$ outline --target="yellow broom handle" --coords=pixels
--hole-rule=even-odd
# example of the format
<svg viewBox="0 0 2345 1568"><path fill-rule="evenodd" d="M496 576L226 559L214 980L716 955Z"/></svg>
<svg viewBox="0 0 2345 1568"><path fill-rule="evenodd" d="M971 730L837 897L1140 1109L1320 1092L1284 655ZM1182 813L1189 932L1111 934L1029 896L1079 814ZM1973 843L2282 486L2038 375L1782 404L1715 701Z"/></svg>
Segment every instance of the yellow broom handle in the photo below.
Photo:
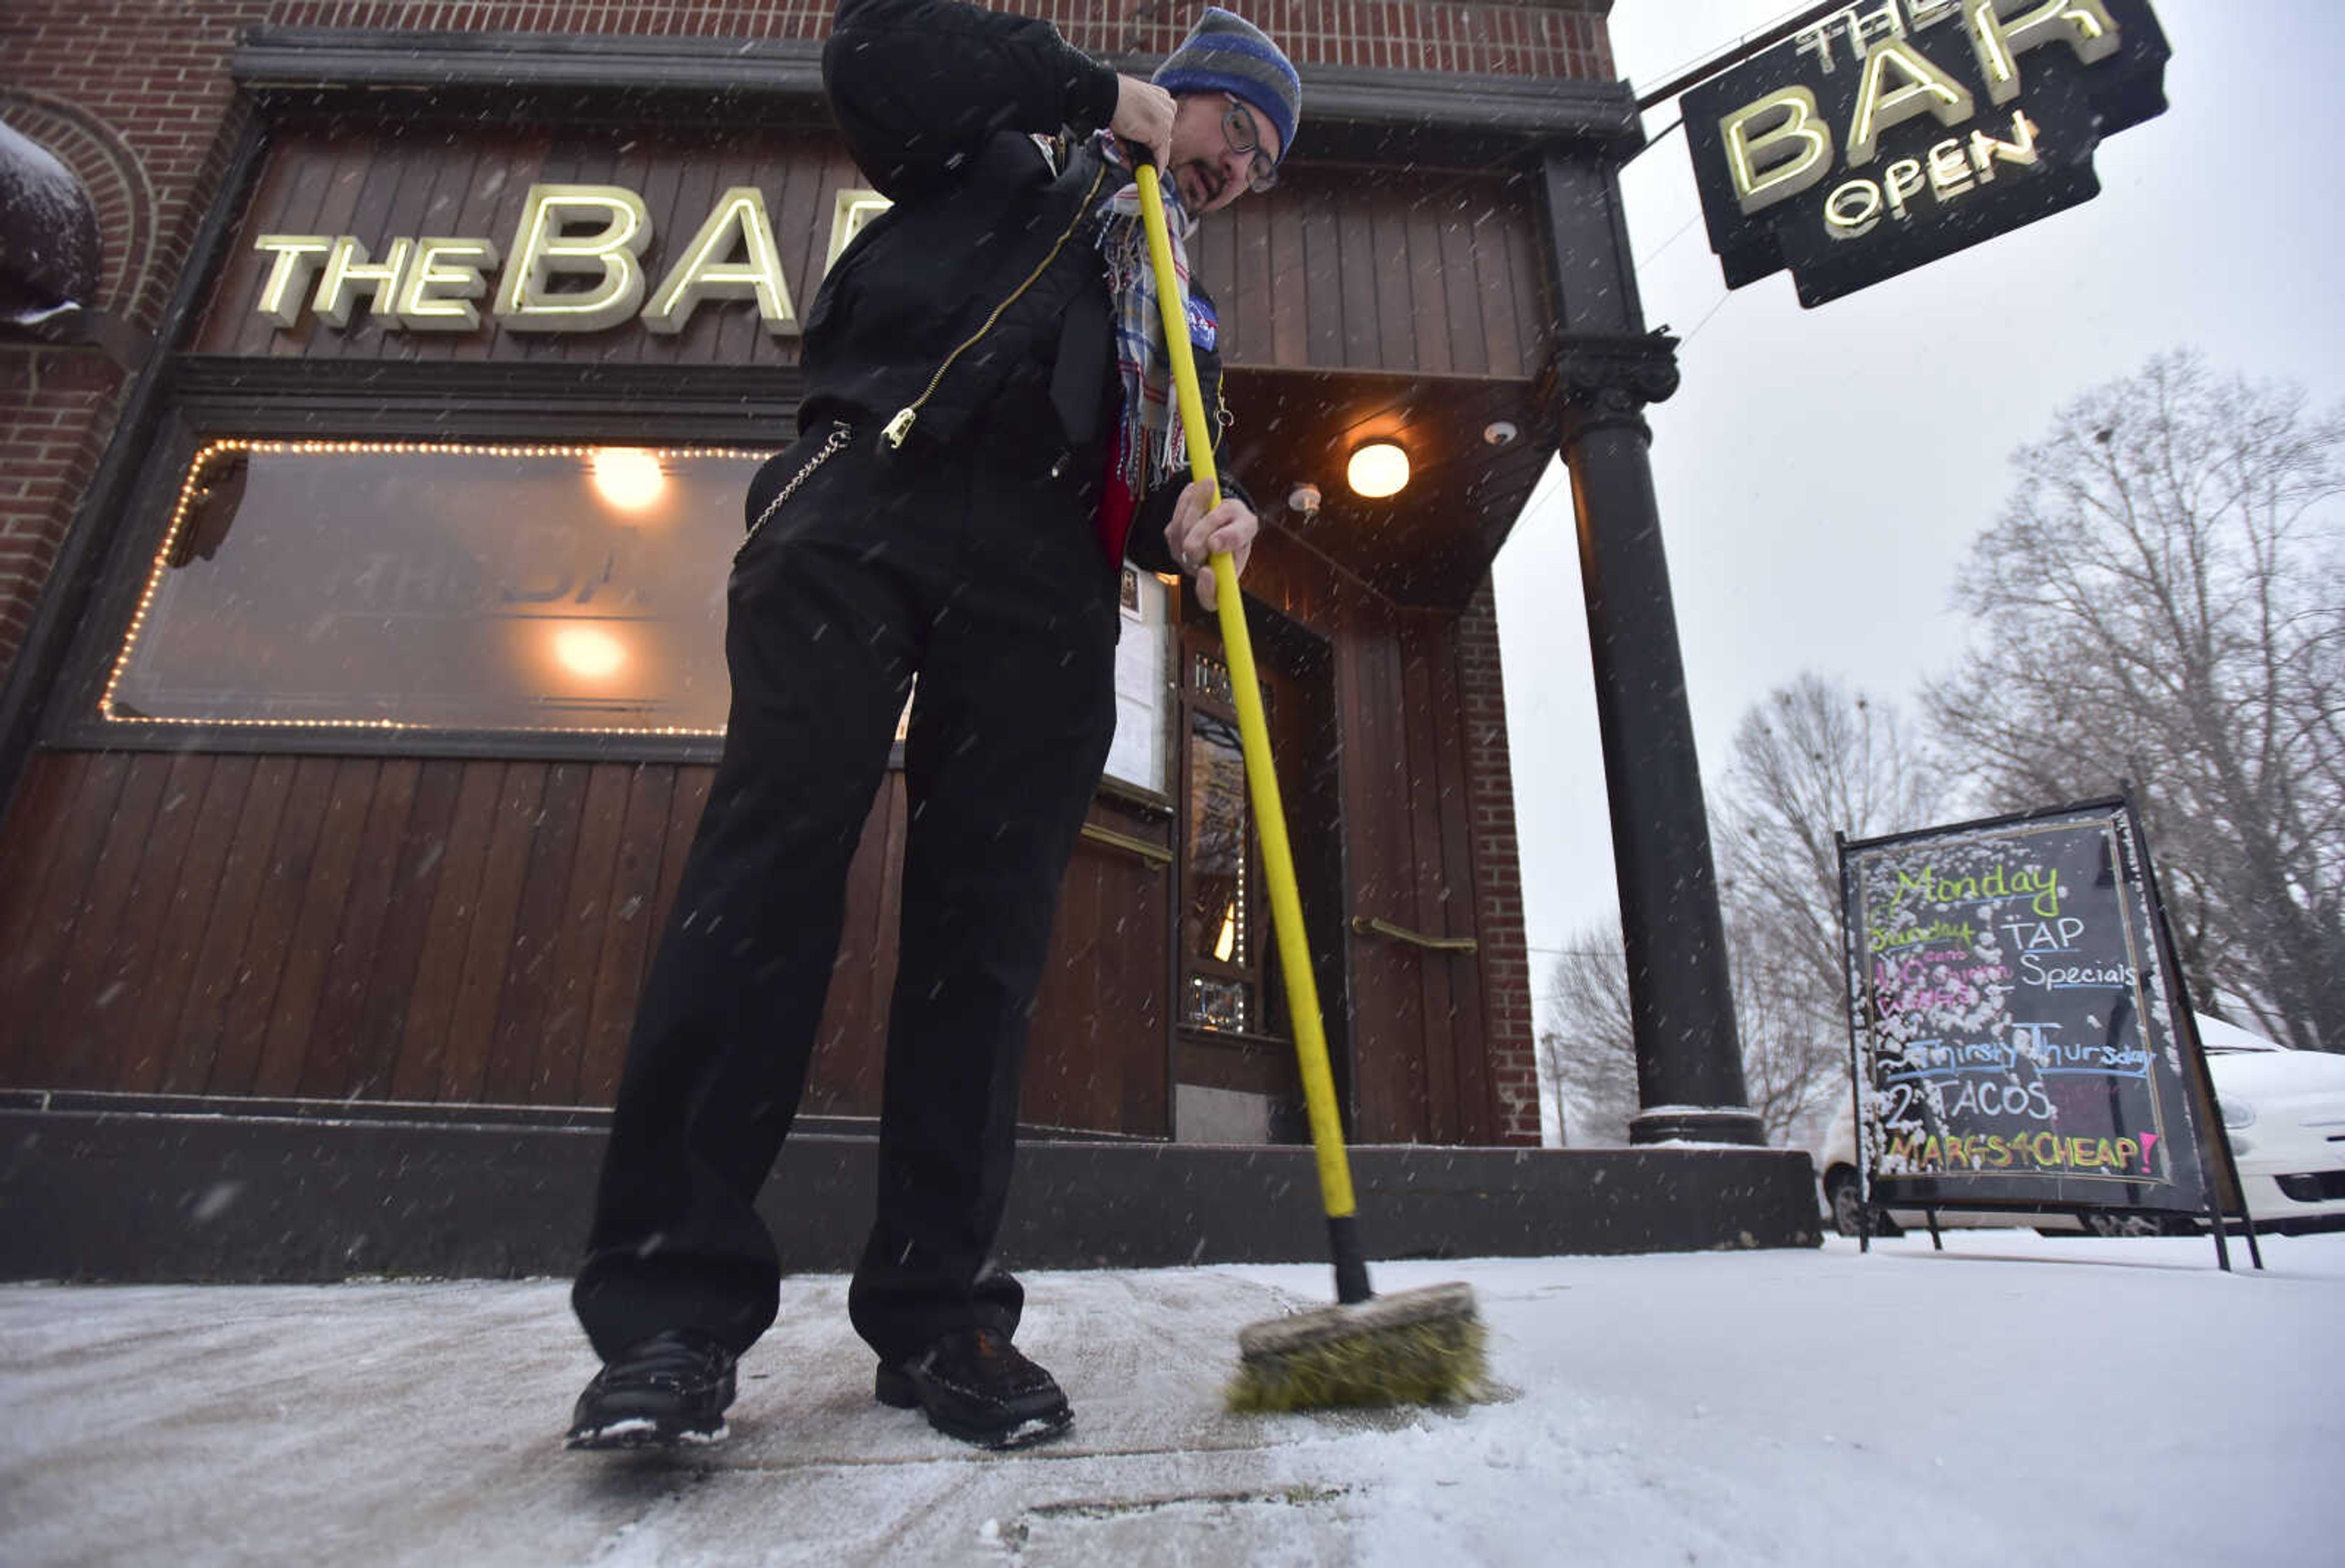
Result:
<svg viewBox="0 0 2345 1568"><path fill-rule="evenodd" d="M1210 556L1216 584L1217 611L1237 707L1244 764L1264 856L1264 867L1325 1209L1331 1219L1350 1216L1355 1208L1282 805L1273 766L1268 734L1234 562L1226 551ZM1206 422L1188 332L1185 298L1172 254L1156 168L1142 162L1137 171L1144 223L1193 479L1211 487L1214 505L1220 502L1211 431Z"/></svg>

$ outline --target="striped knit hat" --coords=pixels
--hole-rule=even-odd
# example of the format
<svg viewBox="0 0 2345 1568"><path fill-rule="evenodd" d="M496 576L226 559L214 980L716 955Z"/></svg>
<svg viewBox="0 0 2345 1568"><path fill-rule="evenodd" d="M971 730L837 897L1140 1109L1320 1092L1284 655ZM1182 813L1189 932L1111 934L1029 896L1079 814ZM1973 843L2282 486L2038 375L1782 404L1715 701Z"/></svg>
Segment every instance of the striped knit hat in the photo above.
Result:
<svg viewBox="0 0 2345 1568"><path fill-rule="evenodd" d="M1153 74L1152 82L1169 92L1223 92L1238 97L1264 117L1277 134L1280 162L1292 146L1300 114L1301 85L1294 66L1264 33L1244 19L1219 6L1208 6L1190 35Z"/></svg>

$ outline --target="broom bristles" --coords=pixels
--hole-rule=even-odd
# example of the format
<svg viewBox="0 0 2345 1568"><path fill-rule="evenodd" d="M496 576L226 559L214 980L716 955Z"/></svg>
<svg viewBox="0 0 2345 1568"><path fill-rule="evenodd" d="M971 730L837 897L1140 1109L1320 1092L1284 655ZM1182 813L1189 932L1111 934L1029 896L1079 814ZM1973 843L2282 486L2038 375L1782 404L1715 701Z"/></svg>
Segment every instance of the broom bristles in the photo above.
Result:
<svg viewBox="0 0 2345 1568"><path fill-rule="evenodd" d="M1355 1306L1335 1306L1250 1326L1240 1333L1241 1363L1226 1396L1231 1409L1243 1411L1286 1411L1313 1408L1464 1403L1482 1396L1487 1378L1485 1335L1469 1288L1460 1282L1381 1298Z"/></svg>

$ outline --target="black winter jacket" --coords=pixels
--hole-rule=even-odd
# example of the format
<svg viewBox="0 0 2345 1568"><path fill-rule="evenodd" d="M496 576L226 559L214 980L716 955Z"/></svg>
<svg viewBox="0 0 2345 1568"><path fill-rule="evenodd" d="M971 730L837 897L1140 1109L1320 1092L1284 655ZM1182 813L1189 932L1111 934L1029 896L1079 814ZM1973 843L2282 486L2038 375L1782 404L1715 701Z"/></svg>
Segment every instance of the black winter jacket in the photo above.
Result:
<svg viewBox="0 0 2345 1568"><path fill-rule="evenodd" d="M1113 116L1117 74L1068 45L1051 25L947 0L842 0L822 60L829 103L859 168L893 206L868 224L827 275L806 318L802 429L828 419L890 425L909 457L943 449L1071 476L1083 506L1094 505L1122 398L1112 358L1112 309L1096 239L1101 207L1127 177L1103 161L1088 138ZM1184 476L1152 475L1127 545L1131 558L1152 570L1174 571L1162 535ZM1051 396L1053 376L1067 383L1071 368L1096 396L1071 430ZM1193 345L1209 417L1218 428L1219 359L1205 345ZM1066 325L1075 311L1091 313L1094 328L1077 334ZM1046 157L1032 135L1058 137L1059 157Z"/></svg>

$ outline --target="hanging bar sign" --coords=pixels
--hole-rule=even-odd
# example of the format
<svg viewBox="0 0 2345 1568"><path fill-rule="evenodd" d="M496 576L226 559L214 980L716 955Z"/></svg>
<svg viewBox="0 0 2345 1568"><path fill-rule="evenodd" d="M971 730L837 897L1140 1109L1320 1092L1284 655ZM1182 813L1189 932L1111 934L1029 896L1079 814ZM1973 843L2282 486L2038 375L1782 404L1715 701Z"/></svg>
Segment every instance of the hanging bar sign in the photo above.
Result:
<svg viewBox="0 0 2345 1568"><path fill-rule="evenodd" d="M2163 68L2171 52L2147 0L1869 0L1828 16L1682 97L1683 116L1709 233L1730 288L1791 268L1802 306L1821 304L2092 198L2099 188L2092 160L2101 138L2164 112Z"/></svg>

